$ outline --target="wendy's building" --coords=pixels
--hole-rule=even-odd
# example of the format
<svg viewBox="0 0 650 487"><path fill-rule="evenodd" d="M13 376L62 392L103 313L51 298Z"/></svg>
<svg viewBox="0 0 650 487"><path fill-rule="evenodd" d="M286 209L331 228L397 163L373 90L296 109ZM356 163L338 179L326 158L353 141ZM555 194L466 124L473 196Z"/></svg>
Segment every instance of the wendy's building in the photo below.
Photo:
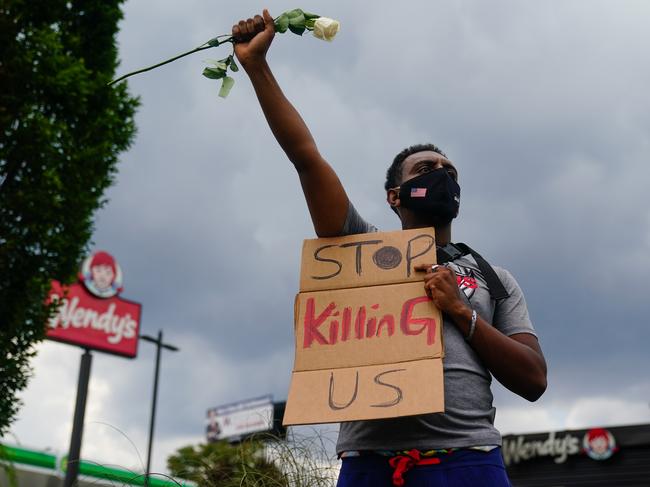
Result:
<svg viewBox="0 0 650 487"><path fill-rule="evenodd" d="M504 435L502 452L511 481L514 487L646 487L650 486L650 424L636 425L520 435Z"/></svg>

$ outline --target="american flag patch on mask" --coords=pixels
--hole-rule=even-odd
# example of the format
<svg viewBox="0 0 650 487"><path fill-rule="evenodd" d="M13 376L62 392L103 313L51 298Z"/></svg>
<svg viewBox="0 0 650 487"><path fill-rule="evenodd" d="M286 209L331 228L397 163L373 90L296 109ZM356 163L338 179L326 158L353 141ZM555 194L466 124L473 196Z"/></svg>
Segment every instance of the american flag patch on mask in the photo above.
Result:
<svg viewBox="0 0 650 487"><path fill-rule="evenodd" d="M412 198L416 198L425 197L426 195L427 189L425 188L412 188L411 191L410 195Z"/></svg>

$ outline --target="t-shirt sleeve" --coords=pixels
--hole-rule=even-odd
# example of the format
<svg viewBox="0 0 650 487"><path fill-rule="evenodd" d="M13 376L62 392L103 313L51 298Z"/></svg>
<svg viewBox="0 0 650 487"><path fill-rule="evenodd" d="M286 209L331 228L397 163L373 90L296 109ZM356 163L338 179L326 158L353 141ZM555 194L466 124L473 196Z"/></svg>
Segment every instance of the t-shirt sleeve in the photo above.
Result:
<svg viewBox="0 0 650 487"><path fill-rule="evenodd" d="M348 235L377 232L377 228L363 219L350 201L348 211L341 235Z"/></svg>
<svg viewBox="0 0 650 487"><path fill-rule="evenodd" d="M497 267L493 268L509 294L508 297L498 301L496 305L492 324L500 331L508 336L519 333L527 333L537 336L529 316L525 299L522 291L514 277L507 270Z"/></svg>

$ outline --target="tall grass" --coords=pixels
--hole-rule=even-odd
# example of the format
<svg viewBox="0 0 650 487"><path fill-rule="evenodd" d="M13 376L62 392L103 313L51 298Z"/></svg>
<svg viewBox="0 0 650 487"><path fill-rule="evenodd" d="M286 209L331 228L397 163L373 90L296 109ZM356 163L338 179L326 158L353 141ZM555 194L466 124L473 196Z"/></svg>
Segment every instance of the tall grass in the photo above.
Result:
<svg viewBox="0 0 650 487"><path fill-rule="evenodd" d="M290 433L286 440L268 435L258 435L234 445L223 442L184 447L180 449L168 459L168 466L173 476L187 479L196 482L199 487L334 487L338 469L327 438L319 434L304 436Z"/></svg>

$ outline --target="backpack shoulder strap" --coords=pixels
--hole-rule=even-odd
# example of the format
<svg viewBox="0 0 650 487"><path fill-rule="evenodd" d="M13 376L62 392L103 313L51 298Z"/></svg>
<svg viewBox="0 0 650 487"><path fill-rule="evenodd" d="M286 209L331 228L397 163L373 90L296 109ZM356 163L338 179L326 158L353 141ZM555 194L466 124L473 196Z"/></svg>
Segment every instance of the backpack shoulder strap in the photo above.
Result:
<svg viewBox="0 0 650 487"><path fill-rule="evenodd" d="M463 243L452 244L461 251L462 255L470 254L475 260L487 284L491 297L497 301L505 298L509 296L509 294L493 268L482 256L467 245Z"/></svg>

